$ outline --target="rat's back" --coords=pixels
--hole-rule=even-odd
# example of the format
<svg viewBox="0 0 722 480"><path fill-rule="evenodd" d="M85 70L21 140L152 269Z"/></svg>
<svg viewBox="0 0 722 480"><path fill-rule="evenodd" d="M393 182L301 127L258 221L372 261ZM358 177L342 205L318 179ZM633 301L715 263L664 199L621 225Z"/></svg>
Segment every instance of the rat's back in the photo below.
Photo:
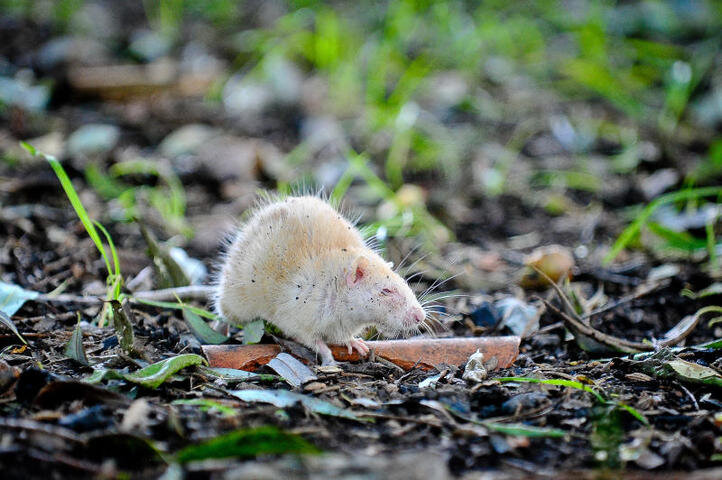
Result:
<svg viewBox="0 0 722 480"><path fill-rule="evenodd" d="M272 318L278 305L288 301L297 285L299 270L306 269L324 252L349 248L364 248L364 242L358 230L336 210L321 198L311 196L267 200L257 207L248 220L239 230L227 253L220 275L216 302L217 310L228 320L235 323L246 323L256 318Z"/></svg>

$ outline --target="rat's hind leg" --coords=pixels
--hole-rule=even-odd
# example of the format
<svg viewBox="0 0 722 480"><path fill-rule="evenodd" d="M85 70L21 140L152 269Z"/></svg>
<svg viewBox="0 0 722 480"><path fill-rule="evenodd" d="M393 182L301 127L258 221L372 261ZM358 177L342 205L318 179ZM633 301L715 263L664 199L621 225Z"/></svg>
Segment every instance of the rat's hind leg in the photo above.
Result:
<svg viewBox="0 0 722 480"><path fill-rule="evenodd" d="M362 357L366 357L369 353L370 349L365 341L359 338L354 338L346 343L348 350L349 355L352 355L354 348Z"/></svg>
<svg viewBox="0 0 722 480"><path fill-rule="evenodd" d="M327 344L323 340L319 339L315 341L315 347L316 351L321 357L323 366L337 365L334 359L331 351Z"/></svg>

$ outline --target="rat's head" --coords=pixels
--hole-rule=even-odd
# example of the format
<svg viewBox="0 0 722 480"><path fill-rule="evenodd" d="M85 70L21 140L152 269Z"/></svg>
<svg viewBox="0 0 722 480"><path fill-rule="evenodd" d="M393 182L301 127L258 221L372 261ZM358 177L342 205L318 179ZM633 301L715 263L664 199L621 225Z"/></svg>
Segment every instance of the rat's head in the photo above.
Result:
<svg viewBox="0 0 722 480"><path fill-rule="evenodd" d="M351 259L351 263L345 270L344 284L347 290L347 303L353 311L350 316L364 324L368 323L376 325L380 332L389 335L416 331L425 319L426 313L404 279L397 274L379 255L363 252Z"/></svg>

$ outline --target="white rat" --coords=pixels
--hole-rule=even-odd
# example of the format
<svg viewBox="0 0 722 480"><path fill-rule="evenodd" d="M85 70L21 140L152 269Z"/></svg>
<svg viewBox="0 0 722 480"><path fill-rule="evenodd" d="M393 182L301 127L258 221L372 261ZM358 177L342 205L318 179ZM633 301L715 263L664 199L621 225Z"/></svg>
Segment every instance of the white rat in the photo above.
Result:
<svg viewBox="0 0 722 480"><path fill-rule="evenodd" d="M294 339L317 352L325 365L335 363L327 343L347 344L350 354L353 348L365 357L370 349L358 336L366 327L373 325L384 334L407 333L416 330L426 317L426 313L405 281L373 250L366 245L358 229L327 202L313 195L282 199L270 198L256 207L248 221L240 227L227 252L219 277L215 296L216 310L230 322L244 324L259 318L266 320Z"/></svg>

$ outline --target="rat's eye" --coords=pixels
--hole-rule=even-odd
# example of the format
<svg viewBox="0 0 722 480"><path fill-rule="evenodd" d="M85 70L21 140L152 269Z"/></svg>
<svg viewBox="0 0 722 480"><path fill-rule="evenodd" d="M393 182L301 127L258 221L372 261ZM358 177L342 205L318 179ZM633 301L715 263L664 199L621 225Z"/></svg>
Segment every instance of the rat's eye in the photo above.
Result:
<svg viewBox="0 0 722 480"><path fill-rule="evenodd" d="M387 296L396 292L396 289L384 288L383 290L382 288L381 295Z"/></svg>

